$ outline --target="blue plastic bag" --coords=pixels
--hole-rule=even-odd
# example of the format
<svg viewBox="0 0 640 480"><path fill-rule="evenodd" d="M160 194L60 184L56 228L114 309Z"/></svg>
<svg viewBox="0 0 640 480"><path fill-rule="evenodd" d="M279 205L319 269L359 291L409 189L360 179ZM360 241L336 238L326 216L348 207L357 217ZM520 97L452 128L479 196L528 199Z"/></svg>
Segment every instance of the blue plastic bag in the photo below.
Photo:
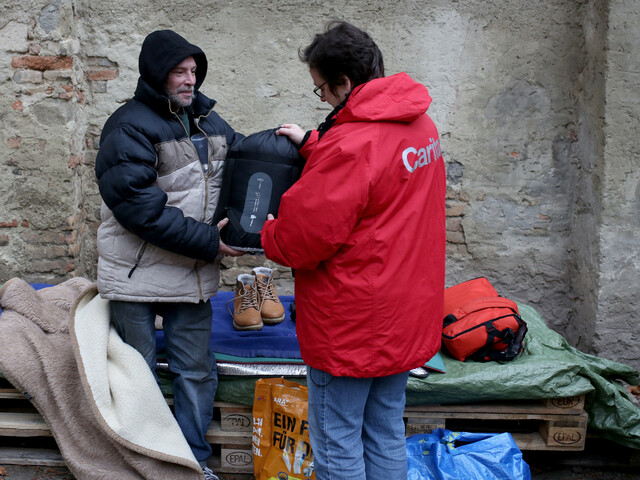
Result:
<svg viewBox="0 0 640 480"><path fill-rule="evenodd" d="M522 453L509 433L494 434L486 433L453 432L446 429L436 429L429 434L418 434L408 437L406 441L408 468L408 480L531 480L531 473L528 465L523 459Z"/></svg>

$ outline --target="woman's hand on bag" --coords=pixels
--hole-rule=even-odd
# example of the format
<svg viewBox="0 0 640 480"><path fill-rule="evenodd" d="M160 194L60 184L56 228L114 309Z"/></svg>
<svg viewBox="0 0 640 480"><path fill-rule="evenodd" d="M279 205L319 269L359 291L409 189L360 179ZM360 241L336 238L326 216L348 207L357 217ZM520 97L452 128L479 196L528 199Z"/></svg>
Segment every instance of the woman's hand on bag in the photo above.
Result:
<svg viewBox="0 0 640 480"><path fill-rule="evenodd" d="M219 247L218 252L225 255L234 257L243 256L246 252L236 250L228 246L223 242L220 237L219 243ZM217 227L219 231L229 222L229 218L224 218L218 222Z"/></svg>
<svg viewBox="0 0 640 480"><path fill-rule="evenodd" d="M286 136L297 146L299 146L305 134L301 127L296 124L283 124L275 131L276 135L282 135Z"/></svg>

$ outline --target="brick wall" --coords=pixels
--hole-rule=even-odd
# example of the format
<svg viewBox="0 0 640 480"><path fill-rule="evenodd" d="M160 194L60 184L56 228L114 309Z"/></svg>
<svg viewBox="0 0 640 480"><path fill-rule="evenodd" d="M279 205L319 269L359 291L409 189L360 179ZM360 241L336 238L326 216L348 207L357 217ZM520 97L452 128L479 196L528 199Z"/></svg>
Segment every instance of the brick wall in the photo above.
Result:
<svg viewBox="0 0 640 480"><path fill-rule="evenodd" d="M56 282L69 277L86 273L85 265L78 261L83 238L88 233L83 212L80 175L84 165L84 146L81 141L85 91L79 52L79 42L73 38L52 38L37 28L37 21L33 18L28 24L12 23L4 28L0 36L7 39L5 57L10 56L8 78L0 84L4 98L3 127L0 137L4 140L8 154L2 166L0 225L0 284L15 275L31 281Z"/></svg>

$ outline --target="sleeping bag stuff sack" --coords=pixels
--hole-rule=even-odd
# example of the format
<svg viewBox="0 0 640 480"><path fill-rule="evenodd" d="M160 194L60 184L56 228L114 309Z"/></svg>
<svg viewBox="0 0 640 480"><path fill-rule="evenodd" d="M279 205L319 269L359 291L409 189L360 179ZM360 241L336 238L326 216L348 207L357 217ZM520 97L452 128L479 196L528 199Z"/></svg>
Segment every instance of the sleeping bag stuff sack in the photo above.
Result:
<svg viewBox="0 0 640 480"><path fill-rule="evenodd" d="M447 351L455 358L461 361L469 359L477 361L511 361L522 351L524 344L524 337L527 331L526 323L521 319L516 303L509 299L501 297L486 278L477 278L445 289L444 302L444 314L442 340Z"/></svg>
<svg viewBox="0 0 640 480"><path fill-rule="evenodd" d="M281 197L300 176L304 164L304 160L297 148L287 137L274 135L277 129L270 129L249 135L233 145L227 153L220 197L214 220L216 223L225 217L229 217L229 223L221 231L221 237L224 243L235 249L252 253L262 253L260 232L269 212L277 217Z"/></svg>

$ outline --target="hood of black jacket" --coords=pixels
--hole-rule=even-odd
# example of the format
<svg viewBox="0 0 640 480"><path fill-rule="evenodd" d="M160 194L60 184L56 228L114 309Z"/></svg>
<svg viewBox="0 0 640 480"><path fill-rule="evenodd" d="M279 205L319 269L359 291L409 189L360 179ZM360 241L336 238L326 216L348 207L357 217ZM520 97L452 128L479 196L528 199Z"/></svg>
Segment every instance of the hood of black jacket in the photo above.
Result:
<svg viewBox="0 0 640 480"><path fill-rule="evenodd" d="M148 35L143 42L139 58L139 70L141 79L162 96L166 96L164 88L169 72L185 58L192 56L196 63L196 82L194 88L197 91L205 79L207 71L207 59L202 49L192 44L172 30L159 30Z"/></svg>

